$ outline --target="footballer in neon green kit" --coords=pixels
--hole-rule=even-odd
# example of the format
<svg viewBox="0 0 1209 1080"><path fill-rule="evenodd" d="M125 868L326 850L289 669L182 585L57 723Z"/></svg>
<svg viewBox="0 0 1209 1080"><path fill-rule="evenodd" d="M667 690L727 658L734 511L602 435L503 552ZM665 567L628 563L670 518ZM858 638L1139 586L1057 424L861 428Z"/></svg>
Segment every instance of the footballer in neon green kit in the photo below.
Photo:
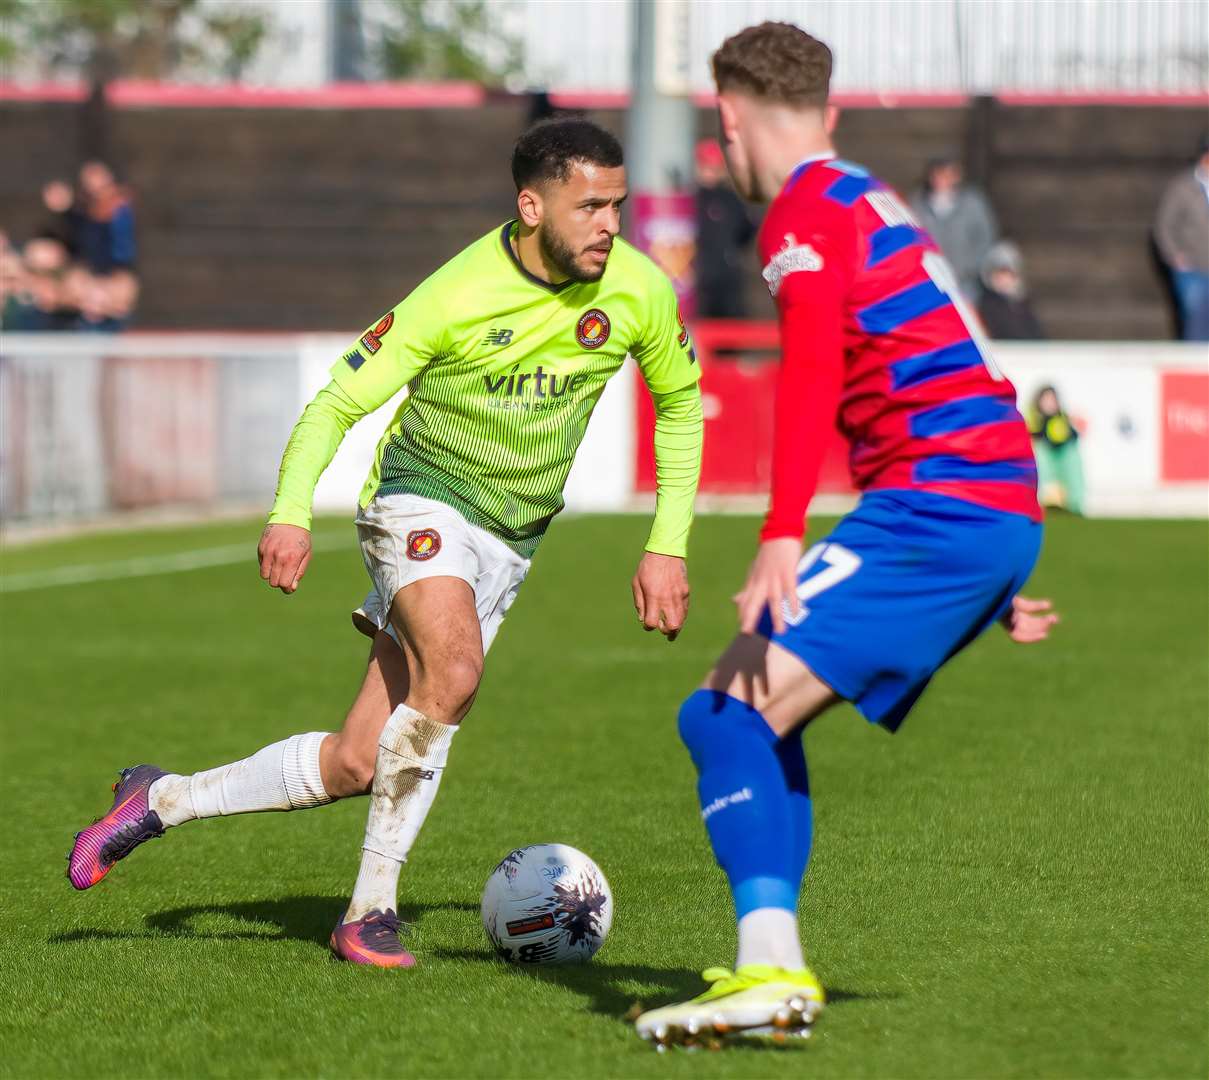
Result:
<svg viewBox="0 0 1209 1080"><path fill-rule="evenodd" d="M362 334L333 365L331 381L304 410L283 455L277 497L258 550L262 578L288 594L297 588L309 563L311 504L315 485L350 426L407 387L408 393L380 441L355 519L372 587L352 619L373 641L366 677L341 730L292 736L234 763L184 777L146 764L122 770L111 811L77 836L68 875L75 888L89 888L140 843L188 820L255 811L303 809L353 795L371 795L361 866L347 912L332 934L331 949L340 959L381 967L410 967L416 960L401 943L396 896L400 869L433 801L459 724L474 701L487 651L562 500L563 487L596 402L609 378L632 355L656 403L657 500L654 524L631 586L642 626L675 639L687 613L686 546L700 466L703 421L696 359L670 283L648 259L617 237L626 189L621 147L611 135L585 119L543 121L521 136L512 155L518 216L465 248Z"/></svg>
<svg viewBox="0 0 1209 1080"><path fill-rule="evenodd" d="M698 371L669 281L646 257L618 238L613 241L607 273L596 282L551 284L528 273L514 250L519 225L513 221L479 239L437 271L364 335L333 367L329 394L348 422L381 406L406 385L411 391L379 444L375 466L361 494L362 506L376 495L406 493L439 499L525 556L534 552L548 523L562 507L562 489L596 400L630 351L653 394L695 389ZM310 471L284 489L270 521L309 525ZM683 538L657 534L653 550L683 555Z"/></svg>

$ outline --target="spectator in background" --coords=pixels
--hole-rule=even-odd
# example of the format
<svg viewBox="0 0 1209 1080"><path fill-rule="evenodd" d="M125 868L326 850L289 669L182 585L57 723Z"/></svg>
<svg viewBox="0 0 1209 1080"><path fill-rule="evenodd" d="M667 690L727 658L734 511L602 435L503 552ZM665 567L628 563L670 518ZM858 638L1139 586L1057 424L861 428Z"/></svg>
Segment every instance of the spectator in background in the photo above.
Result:
<svg viewBox="0 0 1209 1080"><path fill-rule="evenodd" d="M132 270L135 263L135 220L129 193L117 183L109 167L98 161L89 161L80 168L79 181L83 210L78 239L78 253L82 261L95 273L104 274L116 269Z"/></svg>
<svg viewBox="0 0 1209 1080"><path fill-rule="evenodd" d="M133 269L135 257L134 215L129 195L116 181L110 168L95 160L82 166L76 191L64 180L52 180L41 189L45 213L41 225L20 252L9 245L6 234L0 234L0 326L9 331L76 330L110 332L125 329L133 315L140 287Z"/></svg>
<svg viewBox="0 0 1209 1080"><path fill-rule="evenodd" d="M964 183L963 165L955 155L949 155L929 161L923 186L911 198L911 206L918 220L930 234L952 266L963 294L973 303L978 299L981 266L999 232L996 220L987 198L977 189Z"/></svg>
<svg viewBox="0 0 1209 1080"><path fill-rule="evenodd" d="M129 269L115 269L105 274L95 274L82 264L69 262L66 248L58 238L39 235L30 240L21 252L0 243L0 326L10 332L71 331L113 332L126 328L133 314L139 290L137 278Z"/></svg>
<svg viewBox="0 0 1209 1080"><path fill-rule="evenodd" d="M115 270L105 275L93 275L84 268L78 266L70 270L64 281L65 299L74 310L73 328L81 331L102 332L115 332L124 329L132 316L138 295L138 282L129 270Z"/></svg>
<svg viewBox="0 0 1209 1080"><path fill-rule="evenodd" d="M40 331L67 330L73 327L75 312L64 302L63 279L68 270L68 252L57 238L40 236L30 239L19 256L14 252L6 253L3 274L5 283L4 329L16 331Z"/></svg>
<svg viewBox="0 0 1209 1080"><path fill-rule="evenodd" d="M1160 202L1155 227L1155 239L1162 258L1168 269L1180 319L1180 330L1183 340L1209 342L1209 132L1201 139L1196 162L1171 180Z"/></svg>
<svg viewBox="0 0 1209 1080"><path fill-rule="evenodd" d="M39 235L55 238L61 242L71 257L78 257L80 250L80 239L85 226L85 214L77 204L75 193L66 181L57 178L46 183L42 190L42 200L46 213Z"/></svg>
<svg viewBox="0 0 1209 1080"><path fill-rule="evenodd" d="M992 246L983 262L981 276L983 288L978 303L978 311L990 338L1008 340L1040 340L1046 336L1031 305L1023 272L1023 262L1020 250L1014 243L1003 241Z"/></svg>
<svg viewBox="0 0 1209 1080"><path fill-rule="evenodd" d="M1078 433L1072 420L1064 411L1054 387L1048 384L1040 388L1028 412L1027 418L1038 470L1038 496L1043 506L1060 508L1079 515L1083 513L1084 491L1083 473L1078 445Z"/></svg>
<svg viewBox="0 0 1209 1080"><path fill-rule="evenodd" d="M756 229L744 203L731 186L721 148L716 140L706 138L697 144L695 156L697 238L695 268L698 316L705 318L743 318L748 314L744 298L744 277L741 264L742 249L753 241Z"/></svg>
<svg viewBox="0 0 1209 1080"><path fill-rule="evenodd" d="M24 265L20 253L10 243L6 233L0 233L0 327L6 330L13 330L17 328L15 324L21 303L21 293L24 282Z"/></svg>

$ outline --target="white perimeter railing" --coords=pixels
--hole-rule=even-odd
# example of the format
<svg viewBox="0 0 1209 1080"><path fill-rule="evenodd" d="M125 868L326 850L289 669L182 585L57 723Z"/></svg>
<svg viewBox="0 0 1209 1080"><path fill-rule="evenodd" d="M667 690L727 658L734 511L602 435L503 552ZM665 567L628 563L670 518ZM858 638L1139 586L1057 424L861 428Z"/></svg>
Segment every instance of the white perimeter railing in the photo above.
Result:
<svg viewBox="0 0 1209 1080"><path fill-rule="evenodd" d="M1209 89L1209 5L1203 0L645 0L668 8L667 20L685 40L689 84L695 92L711 91L708 57L733 32L766 19L790 21L830 44L835 56L834 89L842 93L1202 93ZM623 91L631 81L631 23L628 0L513 0L490 6L494 20L523 43L525 77L533 84L565 90Z"/></svg>
<svg viewBox="0 0 1209 1080"><path fill-rule="evenodd" d="M657 4L659 25L668 27L674 41L659 52L683 54L685 69L678 74L695 93L710 92L709 56L730 33L766 19L792 21L828 43L835 53L834 89L840 93L873 94L1195 94L1209 91L1209 5L1203 0L488 0L485 27L466 41L470 48L497 62L519 47L520 71L509 88L615 93L628 90L631 83L633 4ZM319 87L334 78L337 20L359 11L364 56L372 58L382 23L392 18L390 0L316 0L255 0L255 7L269 17L268 41L243 74L248 86ZM46 50L26 41L9 64L11 78L36 82L53 76ZM427 0L428 16L447 19L453 0ZM183 81L205 81L215 73L186 66L179 72ZM361 73L370 80L386 76L371 60ZM228 9L231 0L203 0L199 8Z"/></svg>
<svg viewBox="0 0 1209 1080"><path fill-rule="evenodd" d="M163 507L269 506L280 455L293 424L353 335L183 334L138 333L129 335L7 334L0 338L0 516L6 525L76 521L117 512ZM1209 516L1209 352L1203 346L1174 343L1046 343L996 343L995 355L1026 401L1045 383L1055 383L1080 428L1090 513L1105 515ZM568 507L577 510L621 510L635 505L637 394L633 367L628 363L610 385L598 406L567 488ZM354 427L316 491L316 507L350 512L372 460L374 447L396 402ZM708 409L716 417L727 404L714 397Z"/></svg>

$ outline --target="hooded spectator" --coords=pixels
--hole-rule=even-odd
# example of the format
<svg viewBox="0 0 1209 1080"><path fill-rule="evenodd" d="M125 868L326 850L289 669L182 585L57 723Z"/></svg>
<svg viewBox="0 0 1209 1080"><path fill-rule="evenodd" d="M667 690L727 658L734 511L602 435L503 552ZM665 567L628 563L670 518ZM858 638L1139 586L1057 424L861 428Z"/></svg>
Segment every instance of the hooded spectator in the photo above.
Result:
<svg viewBox="0 0 1209 1080"><path fill-rule="evenodd" d="M985 196L977 189L964 183L963 166L957 157L950 155L932 160L928 165L923 186L911 197L911 206L918 220L930 234L952 266L963 294L972 302L978 300L981 264L997 237L998 228L994 214Z"/></svg>
<svg viewBox="0 0 1209 1080"><path fill-rule="evenodd" d="M989 335L992 339L1015 340L1039 340L1046 336L1030 303L1020 249L1012 242L1004 241L993 246L984 260L981 275L983 289L978 302L978 312Z"/></svg>

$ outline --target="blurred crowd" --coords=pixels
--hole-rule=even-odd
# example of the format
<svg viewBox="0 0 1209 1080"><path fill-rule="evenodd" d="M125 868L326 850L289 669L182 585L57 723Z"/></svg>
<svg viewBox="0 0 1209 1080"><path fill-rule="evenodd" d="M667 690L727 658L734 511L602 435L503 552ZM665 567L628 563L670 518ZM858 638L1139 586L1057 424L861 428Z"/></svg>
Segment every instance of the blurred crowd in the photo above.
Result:
<svg viewBox="0 0 1209 1080"><path fill-rule="evenodd" d="M1184 340L1209 342L1209 132L1202 137L1193 166L1182 170L1169 182L1159 206L1154 230L1156 246L1167 269Z"/></svg>
<svg viewBox="0 0 1209 1080"><path fill-rule="evenodd" d="M42 219L21 243L16 242L7 234L0 231L0 326L11 332L76 330L110 332L126 328L133 317L140 291L136 268L135 216L130 192L118 182L108 165L92 160L81 167L76 185L57 179L46 183L42 191Z"/></svg>
<svg viewBox="0 0 1209 1080"><path fill-rule="evenodd" d="M910 196L911 210L945 255L953 270L964 298L976 308L989 337L1002 340L1039 340L1047 336L1032 306L1020 247L1000 237L998 219L985 193L965 180L963 164L956 154L934 158L927 166L922 185Z"/></svg>
<svg viewBox="0 0 1209 1080"><path fill-rule="evenodd" d="M935 240L951 264L964 298L976 308L991 338L1033 340L1047 336L1031 304L1021 252L1014 243L1000 239L997 219L987 197L976 187L966 183L961 160L955 153L929 161L923 182L910 198L912 212ZM697 260L696 265L697 311L701 318L747 318L742 252L754 240L758 226L750 207L738 197L729 181L722 150L715 140L702 140L696 147Z"/></svg>
<svg viewBox="0 0 1209 1080"><path fill-rule="evenodd" d="M985 193L966 181L959 154L939 156L928 163L922 183L910 196L911 212L937 243L951 265L964 299L976 308L989 338L1004 340L1040 340L1048 336L1032 304L1022 253L1018 245L1001 237L996 214ZM697 255L698 314L704 318L747 318L742 252L755 238L756 226L750 210L730 187L722 151L714 140L703 140L696 149ZM1167 273L1183 340L1209 341L1209 134L1202 138L1194 164L1172 178L1159 205L1154 230L1156 246Z"/></svg>

